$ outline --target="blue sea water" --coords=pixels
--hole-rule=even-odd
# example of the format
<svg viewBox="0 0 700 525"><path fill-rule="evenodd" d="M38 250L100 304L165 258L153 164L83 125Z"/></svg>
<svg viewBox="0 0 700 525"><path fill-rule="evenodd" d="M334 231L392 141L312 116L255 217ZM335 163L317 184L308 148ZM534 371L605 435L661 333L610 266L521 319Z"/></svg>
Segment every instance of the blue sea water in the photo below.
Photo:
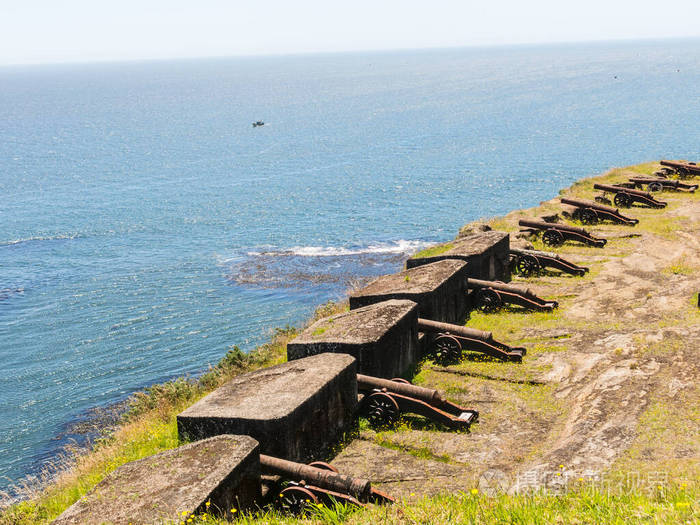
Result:
<svg viewBox="0 0 700 525"><path fill-rule="evenodd" d="M203 60L0 68L0 489L43 466L72 435L71 422L80 421L93 408L112 403L152 383L205 370L235 344L246 350L267 339L273 327L302 322L319 302L342 297L347 287L367 277L397 270L408 253L428 243L450 239L468 221L536 204L577 179L617 166L665 157L700 159L700 40L668 41ZM263 128L250 126L258 118L267 122Z"/></svg>

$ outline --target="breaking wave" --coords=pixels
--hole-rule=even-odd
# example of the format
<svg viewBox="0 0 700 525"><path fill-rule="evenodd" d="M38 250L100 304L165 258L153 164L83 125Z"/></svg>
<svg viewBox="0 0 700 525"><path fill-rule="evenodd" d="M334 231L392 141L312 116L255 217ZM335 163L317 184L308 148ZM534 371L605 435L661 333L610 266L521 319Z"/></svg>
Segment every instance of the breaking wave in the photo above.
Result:
<svg viewBox="0 0 700 525"><path fill-rule="evenodd" d="M242 261L240 259L227 261L226 277L229 282L244 285L268 288L303 288L322 285L338 291L356 286L377 276L397 271L409 255L431 244L423 241L400 240L392 243L378 243L365 246L347 247L300 246L282 250L274 249L248 252Z"/></svg>
<svg viewBox="0 0 700 525"><path fill-rule="evenodd" d="M289 256L312 257L323 257L352 256L370 254L404 254L408 255L433 244L427 242L419 241L400 240L392 243L380 243L363 247L352 248L338 247L305 246L293 247L286 250L254 251L248 252L248 256Z"/></svg>

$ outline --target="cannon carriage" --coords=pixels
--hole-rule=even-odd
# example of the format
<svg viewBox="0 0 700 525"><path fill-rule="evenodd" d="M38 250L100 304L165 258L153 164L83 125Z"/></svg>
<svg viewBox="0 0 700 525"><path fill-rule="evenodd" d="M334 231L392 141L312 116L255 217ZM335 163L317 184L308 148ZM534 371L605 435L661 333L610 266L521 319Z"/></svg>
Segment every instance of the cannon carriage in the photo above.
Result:
<svg viewBox="0 0 700 525"><path fill-rule="evenodd" d="M410 413L419 415L454 430L465 430L478 420L478 411L466 409L447 400L436 390L414 385L405 379L395 378L390 380L357 374L358 391L364 395L359 404L359 413L368 419L371 425L376 426L390 425L396 422L402 413Z"/></svg>
<svg viewBox="0 0 700 525"><path fill-rule="evenodd" d="M463 358L463 352L478 352L505 361L521 362L523 357L526 353L526 349L522 347L512 347L501 342L494 340L492 333L463 326L418 318L418 329L424 333L431 335L426 355L440 365L458 363Z"/></svg>
<svg viewBox="0 0 700 525"><path fill-rule="evenodd" d="M299 463L271 456L260 454L259 458L261 471L269 477L265 480L268 494L273 493L274 504L284 512L295 515L303 514L312 504L331 504L335 501L362 507L366 503L394 503L393 498L372 487L370 481L340 474L336 468L327 463L318 461L307 464Z"/></svg>
<svg viewBox="0 0 700 525"><path fill-rule="evenodd" d="M584 224L596 224L603 221L610 221L619 224L634 226L640 221L635 218L630 218L620 214L618 210L614 208L589 201L562 197L560 200L562 204L573 206L575 208L572 214L572 218L579 221Z"/></svg>
<svg viewBox="0 0 700 525"><path fill-rule="evenodd" d="M629 177L629 186L635 189L642 189L646 186L648 192L676 191L681 192L694 193L698 188L698 184L688 184L677 180L665 178L633 177Z"/></svg>
<svg viewBox="0 0 700 525"><path fill-rule="evenodd" d="M550 246L559 246L568 241L576 241L588 245L603 248L607 242L607 239L596 238L584 229L555 223L550 223L542 221L521 219L518 224L533 233L542 233L542 239L544 243Z"/></svg>
<svg viewBox="0 0 700 525"><path fill-rule="evenodd" d="M618 185L594 184L594 188L603 192L603 196L596 197L596 200L605 204L610 204L610 200L606 197L608 193L614 193L613 201L616 206L626 208L630 208L634 203L651 208L663 208L667 206L667 202L658 201L654 196L649 193L633 189L626 186Z"/></svg>
<svg viewBox="0 0 700 525"><path fill-rule="evenodd" d="M500 308L505 304L515 304L529 310L544 311L551 311L559 306L556 301L548 301L541 298L534 294L531 290L511 285L498 281L488 281L476 279L467 279L468 288L474 290L475 297L473 303L476 309L485 312L492 312Z"/></svg>
<svg viewBox="0 0 700 525"><path fill-rule="evenodd" d="M700 166L693 162L681 162L677 161L661 160L662 169L658 172L661 176L675 174L683 178L691 177L700 175Z"/></svg>

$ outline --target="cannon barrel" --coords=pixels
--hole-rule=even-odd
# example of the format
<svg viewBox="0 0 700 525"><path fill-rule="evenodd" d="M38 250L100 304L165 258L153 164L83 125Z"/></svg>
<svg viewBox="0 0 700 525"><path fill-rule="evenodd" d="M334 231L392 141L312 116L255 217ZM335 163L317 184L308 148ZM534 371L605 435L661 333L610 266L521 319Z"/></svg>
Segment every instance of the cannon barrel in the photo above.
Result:
<svg viewBox="0 0 700 525"><path fill-rule="evenodd" d="M663 160L659 162L663 166L674 168L678 168L700 173L700 167L696 163L682 162Z"/></svg>
<svg viewBox="0 0 700 525"><path fill-rule="evenodd" d="M581 200L561 197L560 200L563 204L567 204L578 207L583 207L606 212L618 214L620 210L607 206L601 205L597 203L591 201Z"/></svg>
<svg viewBox="0 0 700 525"><path fill-rule="evenodd" d="M442 333L446 332L472 339L476 339L484 341L491 341L493 336L491 332L488 332L453 324L445 323L419 318L418 321L418 329L425 332Z"/></svg>
<svg viewBox="0 0 700 525"><path fill-rule="evenodd" d="M296 481L304 480L307 484L317 486L324 489L352 495L359 500L365 500L371 495L371 486L370 481L339 474L331 471L266 455L260 453L260 463L262 470L268 473L278 475Z"/></svg>
<svg viewBox="0 0 700 525"><path fill-rule="evenodd" d="M385 389L390 392L422 400L431 404L443 404L445 400L440 393L436 390L418 386L360 374L357 374L358 390Z"/></svg>
<svg viewBox="0 0 700 525"><path fill-rule="evenodd" d="M467 281L469 288L493 288L493 289L532 297L536 297L534 293L532 293L530 289L526 289L500 282L483 280L468 278Z"/></svg>
<svg viewBox="0 0 700 525"><path fill-rule="evenodd" d="M601 184L594 184L594 189L611 192L624 192L632 195L636 195L649 198L653 198L653 196L649 193L620 186L607 185Z"/></svg>
<svg viewBox="0 0 700 525"><path fill-rule="evenodd" d="M630 182L641 184L648 184L656 182L661 183L665 187L672 187L676 189L682 189L689 190L693 191L698 188L698 184L688 184L677 180L661 178L635 177L629 177Z"/></svg>
<svg viewBox="0 0 700 525"><path fill-rule="evenodd" d="M638 177L629 177L629 181L634 183L643 184L647 184L655 182L659 182L666 186L679 187L679 181L670 179L660 178Z"/></svg>
<svg viewBox="0 0 700 525"><path fill-rule="evenodd" d="M550 223L542 221L519 219L519 225L533 228L538 229L549 229L553 228L558 230L579 233L584 235L588 235L588 232L582 228L575 227L561 224L557 223Z"/></svg>
<svg viewBox="0 0 700 525"><path fill-rule="evenodd" d="M553 252L548 252L536 250L522 249L515 249L511 248L509 252L521 255L529 255L536 256L547 257L555 259L561 259L560 255Z"/></svg>

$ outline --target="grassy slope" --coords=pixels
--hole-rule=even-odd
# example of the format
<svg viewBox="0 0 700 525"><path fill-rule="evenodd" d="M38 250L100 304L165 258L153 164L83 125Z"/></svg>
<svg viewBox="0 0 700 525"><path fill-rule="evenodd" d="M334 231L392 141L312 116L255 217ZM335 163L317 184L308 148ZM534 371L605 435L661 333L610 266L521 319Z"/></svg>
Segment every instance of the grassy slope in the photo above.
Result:
<svg viewBox="0 0 700 525"><path fill-rule="evenodd" d="M574 523L700 523L700 491L696 482L687 486L667 479L661 486L641 487L629 483L627 473L653 469L677 472L679 479L694 471L681 462L664 460L650 463L642 458L646 446L660 441L671 444L693 428L687 423L700 420L696 388L681 399L658 399L644 414L637 439L612 470L620 473L616 481L603 485L594 482L574 480L567 491L558 495L541 494L484 496L474 488L466 487L462 493L415 499L386 508L374 507L356 510L339 506L334 509L317 508L303 521L319 523L449 523L540 523L551 522ZM279 331L274 340L247 356L233 349L219 364L197 381L182 379L153 387L135 399L130 416L114 435L99 442L90 453L78 456L72 469L64 472L44 489L31 495L30 499L7 509L0 517L0 523L48 523L110 472L124 463L177 446L176 414L236 374L284 361L286 343L296 332L292 329ZM540 313L527 316L507 312L496 316L472 315L469 326L491 330L517 339L521 330L533 324L543 328L557 326L557 313ZM650 174L656 164L649 163L629 168L613 170L605 175L576 182L566 193L573 197L590 198L593 182L607 182L617 179L627 169ZM469 373L526 379L538 371L489 362L469 362ZM514 394L528 401L532 408L545 412L562 408L552 404L550 393L526 384L513 385ZM255 515L239 517L240 523L294 523L299 521L269 511ZM645 223L645 227L663 236L673 236L674 221L661 218ZM383 446L399 446L402 428L377 434L374 441ZM529 355L558 349L552 343L529 338ZM680 261L667 270L672 274L694 273L694 266ZM512 221L498 218L487 221L493 228L514 231ZM526 212L533 216L560 211L550 203ZM326 306L319 309L316 319L343 307ZM460 387L446 382L440 385L450 395L458 392ZM431 256L449 249L449 244L430 248ZM206 516L193 518L193 522L223 522ZM616 248L624 252L625 239L615 240ZM417 383L425 381L426 371L415 378ZM596 275L594 264L586 280ZM415 448L415 455L431 453ZM570 254L586 248L570 248ZM432 379L439 382L439 373L434 373ZM567 298L559 298L564 307ZM650 352L663 350L650 348Z"/></svg>

